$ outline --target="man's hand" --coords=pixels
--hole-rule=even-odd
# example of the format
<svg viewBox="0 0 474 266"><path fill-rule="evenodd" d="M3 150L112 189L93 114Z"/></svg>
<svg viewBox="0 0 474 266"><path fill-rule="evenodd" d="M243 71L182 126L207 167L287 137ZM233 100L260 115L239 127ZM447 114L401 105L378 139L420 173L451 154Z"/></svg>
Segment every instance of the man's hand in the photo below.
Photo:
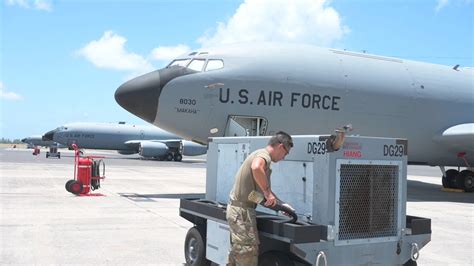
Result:
<svg viewBox="0 0 474 266"><path fill-rule="evenodd" d="M264 194L266 201L264 205L267 207L274 207L276 205L277 201L277 200L274 194L270 191L266 193L264 193Z"/></svg>

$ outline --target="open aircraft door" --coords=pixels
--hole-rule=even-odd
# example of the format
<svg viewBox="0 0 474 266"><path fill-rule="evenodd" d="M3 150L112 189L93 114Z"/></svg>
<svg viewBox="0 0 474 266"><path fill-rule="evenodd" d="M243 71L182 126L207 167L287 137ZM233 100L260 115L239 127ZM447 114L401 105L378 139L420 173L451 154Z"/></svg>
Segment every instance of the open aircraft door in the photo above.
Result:
<svg viewBox="0 0 474 266"><path fill-rule="evenodd" d="M268 123L267 119L262 117L240 116L229 116L227 123L225 132L223 136L265 136L267 129Z"/></svg>

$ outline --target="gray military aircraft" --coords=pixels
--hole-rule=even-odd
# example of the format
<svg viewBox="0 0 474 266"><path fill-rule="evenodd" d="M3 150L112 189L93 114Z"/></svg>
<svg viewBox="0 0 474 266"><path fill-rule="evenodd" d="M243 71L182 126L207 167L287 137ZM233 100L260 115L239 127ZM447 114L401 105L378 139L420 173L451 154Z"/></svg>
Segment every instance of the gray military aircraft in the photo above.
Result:
<svg viewBox="0 0 474 266"><path fill-rule="evenodd" d="M35 135L21 139L22 142L27 144L27 148L33 148L36 146L49 147L53 146L61 148L63 146L51 140L43 140L41 135Z"/></svg>
<svg viewBox="0 0 474 266"><path fill-rule="evenodd" d="M207 153L207 147L193 142L184 140L179 137L154 126L141 126L121 123L71 123L57 128L48 132L43 135L43 140L52 140L70 147L75 143L79 148L90 149L95 149L116 150L121 154L133 154L137 153L141 156L147 158L152 158L171 161L172 160L181 161L183 155L193 156Z"/></svg>
<svg viewBox="0 0 474 266"><path fill-rule="evenodd" d="M115 94L116 101L125 109L143 119L176 134L205 144L208 137L243 135L269 135L278 130L285 130L292 134L327 134L329 130L343 124L352 123L358 135L403 138L409 139L408 158L411 164L440 166L443 173L443 184L448 187L447 182L460 182L472 190L474 177L473 169L474 161L474 73L472 68L456 66L452 67L368 54L296 44L254 43L204 49L181 56L174 60L166 67L130 80L119 87ZM408 151L406 146L385 147L382 152L388 156L400 155ZM468 167L466 171L445 170L444 166ZM308 147L308 153L320 150Z"/></svg>

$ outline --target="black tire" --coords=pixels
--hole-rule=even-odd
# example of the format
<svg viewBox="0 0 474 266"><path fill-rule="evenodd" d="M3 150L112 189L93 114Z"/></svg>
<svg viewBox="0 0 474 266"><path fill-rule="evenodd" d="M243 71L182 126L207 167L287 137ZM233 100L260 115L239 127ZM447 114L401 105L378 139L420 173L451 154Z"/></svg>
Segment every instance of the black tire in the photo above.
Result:
<svg viewBox="0 0 474 266"><path fill-rule="evenodd" d="M443 188L449 188L449 184L448 184L446 176L443 175L442 178L442 184Z"/></svg>
<svg viewBox="0 0 474 266"><path fill-rule="evenodd" d="M411 260L408 260L405 264L404 262L403 266L417 266L417 262L410 259Z"/></svg>
<svg viewBox="0 0 474 266"><path fill-rule="evenodd" d="M446 171L446 180L447 188L457 188L457 185L456 178L459 174L459 171L458 171L454 169L450 169Z"/></svg>
<svg viewBox="0 0 474 266"><path fill-rule="evenodd" d="M462 177L462 187L460 188L464 189L465 192L473 192L474 190L474 172L473 172L469 170L462 170L459 175L461 180Z"/></svg>
<svg viewBox="0 0 474 266"><path fill-rule="evenodd" d="M168 153L165 158L166 158L167 161L172 161L173 159L173 155L170 153Z"/></svg>
<svg viewBox="0 0 474 266"><path fill-rule="evenodd" d="M263 266L293 266L294 262L290 259L288 255L282 252L272 251L263 254L259 256L258 263L258 265Z"/></svg>
<svg viewBox="0 0 474 266"><path fill-rule="evenodd" d="M46 153L46 158L50 157L49 156L49 152Z"/></svg>
<svg viewBox="0 0 474 266"><path fill-rule="evenodd" d="M70 184L76 180L68 180L65 185L65 189L69 192L72 193L70 189Z"/></svg>
<svg viewBox="0 0 474 266"><path fill-rule="evenodd" d="M83 190L83 185L82 183L78 181L74 181L73 183L72 181L69 187L70 187L70 192L77 195L81 193Z"/></svg>
<svg viewBox="0 0 474 266"><path fill-rule="evenodd" d="M210 261L206 259L206 252L205 235L196 227L192 227L194 228L189 229L186 236L185 241L184 251L185 255L186 265L195 266L206 265L210 265Z"/></svg>
<svg viewBox="0 0 474 266"><path fill-rule="evenodd" d="M62 158L61 157L61 155L58 151L58 159Z"/></svg>
<svg viewBox="0 0 474 266"><path fill-rule="evenodd" d="M181 154L175 154L174 158L174 162L175 161L179 162L182 161L182 157L183 158Z"/></svg>

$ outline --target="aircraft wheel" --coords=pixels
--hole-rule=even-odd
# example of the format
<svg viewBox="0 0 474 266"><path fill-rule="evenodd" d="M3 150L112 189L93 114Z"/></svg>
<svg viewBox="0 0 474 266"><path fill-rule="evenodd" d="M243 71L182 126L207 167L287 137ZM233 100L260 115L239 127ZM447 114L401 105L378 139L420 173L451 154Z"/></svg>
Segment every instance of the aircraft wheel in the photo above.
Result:
<svg viewBox="0 0 474 266"><path fill-rule="evenodd" d="M69 187L70 187L70 192L77 195L81 193L83 190L83 185L82 183L78 181L74 181L73 183L72 181Z"/></svg>
<svg viewBox="0 0 474 266"><path fill-rule="evenodd" d="M443 175L442 178L442 184L443 188L449 188L449 187L446 176Z"/></svg>
<svg viewBox="0 0 474 266"><path fill-rule="evenodd" d="M72 193L70 187L71 183L75 181L76 180L68 180L65 185L65 189L69 192Z"/></svg>
<svg viewBox="0 0 474 266"><path fill-rule="evenodd" d="M46 158L50 157L49 156L49 152L46 153Z"/></svg>
<svg viewBox="0 0 474 266"><path fill-rule="evenodd" d="M168 161L172 161L173 159L173 155L170 153L169 152L166 156L166 160Z"/></svg>
<svg viewBox="0 0 474 266"><path fill-rule="evenodd" d="M181 154L177 153L179 154L175 154L174 159L174 161L178 161L178 162L182 161L182 157L183 158Z"/></svg>
<svg viewBox="0 0 474 266"><path fill-rule="evenodd" d="M59 152L58 154L58 159L62 158L61 157L61 154Z"/></svg>
<svg viewBox="0 0 474 266"><path fill-rule="evenodd" d="M459 180L462 181L462 184L461 189L462 187L465 191L466 192L473 192L474 190L474 172L473 172L469 170L464 170L460 172L459 177L459 178L463 180Z"/></svg>
<svg viewBox="0 0 474 266"><path fill-rule="evenodd" d="M260 256L259 255L258 264L262 266L265 265L294 265L294 264L290 259L286 253L274 251L269 251L271 252L266 252Z"/></svg>
<svg viewBox="0 0 474 266"><path fill-rule="evenodd" d="M446 178L445 176L446 182L446 188L455 188L457 187L456 176L458 176L460 172L454 169L450 169L446 171Z"/></svg>
<svg viewBox="0 0 474 266"><path fill-rule="evenodd" d="M185 241L185 245L184 249L185 255L186 265L210 265L210 261L206 260L205 243L205 235L196 227L192 227L194 228L189 229L186 236Z"/></svg>

